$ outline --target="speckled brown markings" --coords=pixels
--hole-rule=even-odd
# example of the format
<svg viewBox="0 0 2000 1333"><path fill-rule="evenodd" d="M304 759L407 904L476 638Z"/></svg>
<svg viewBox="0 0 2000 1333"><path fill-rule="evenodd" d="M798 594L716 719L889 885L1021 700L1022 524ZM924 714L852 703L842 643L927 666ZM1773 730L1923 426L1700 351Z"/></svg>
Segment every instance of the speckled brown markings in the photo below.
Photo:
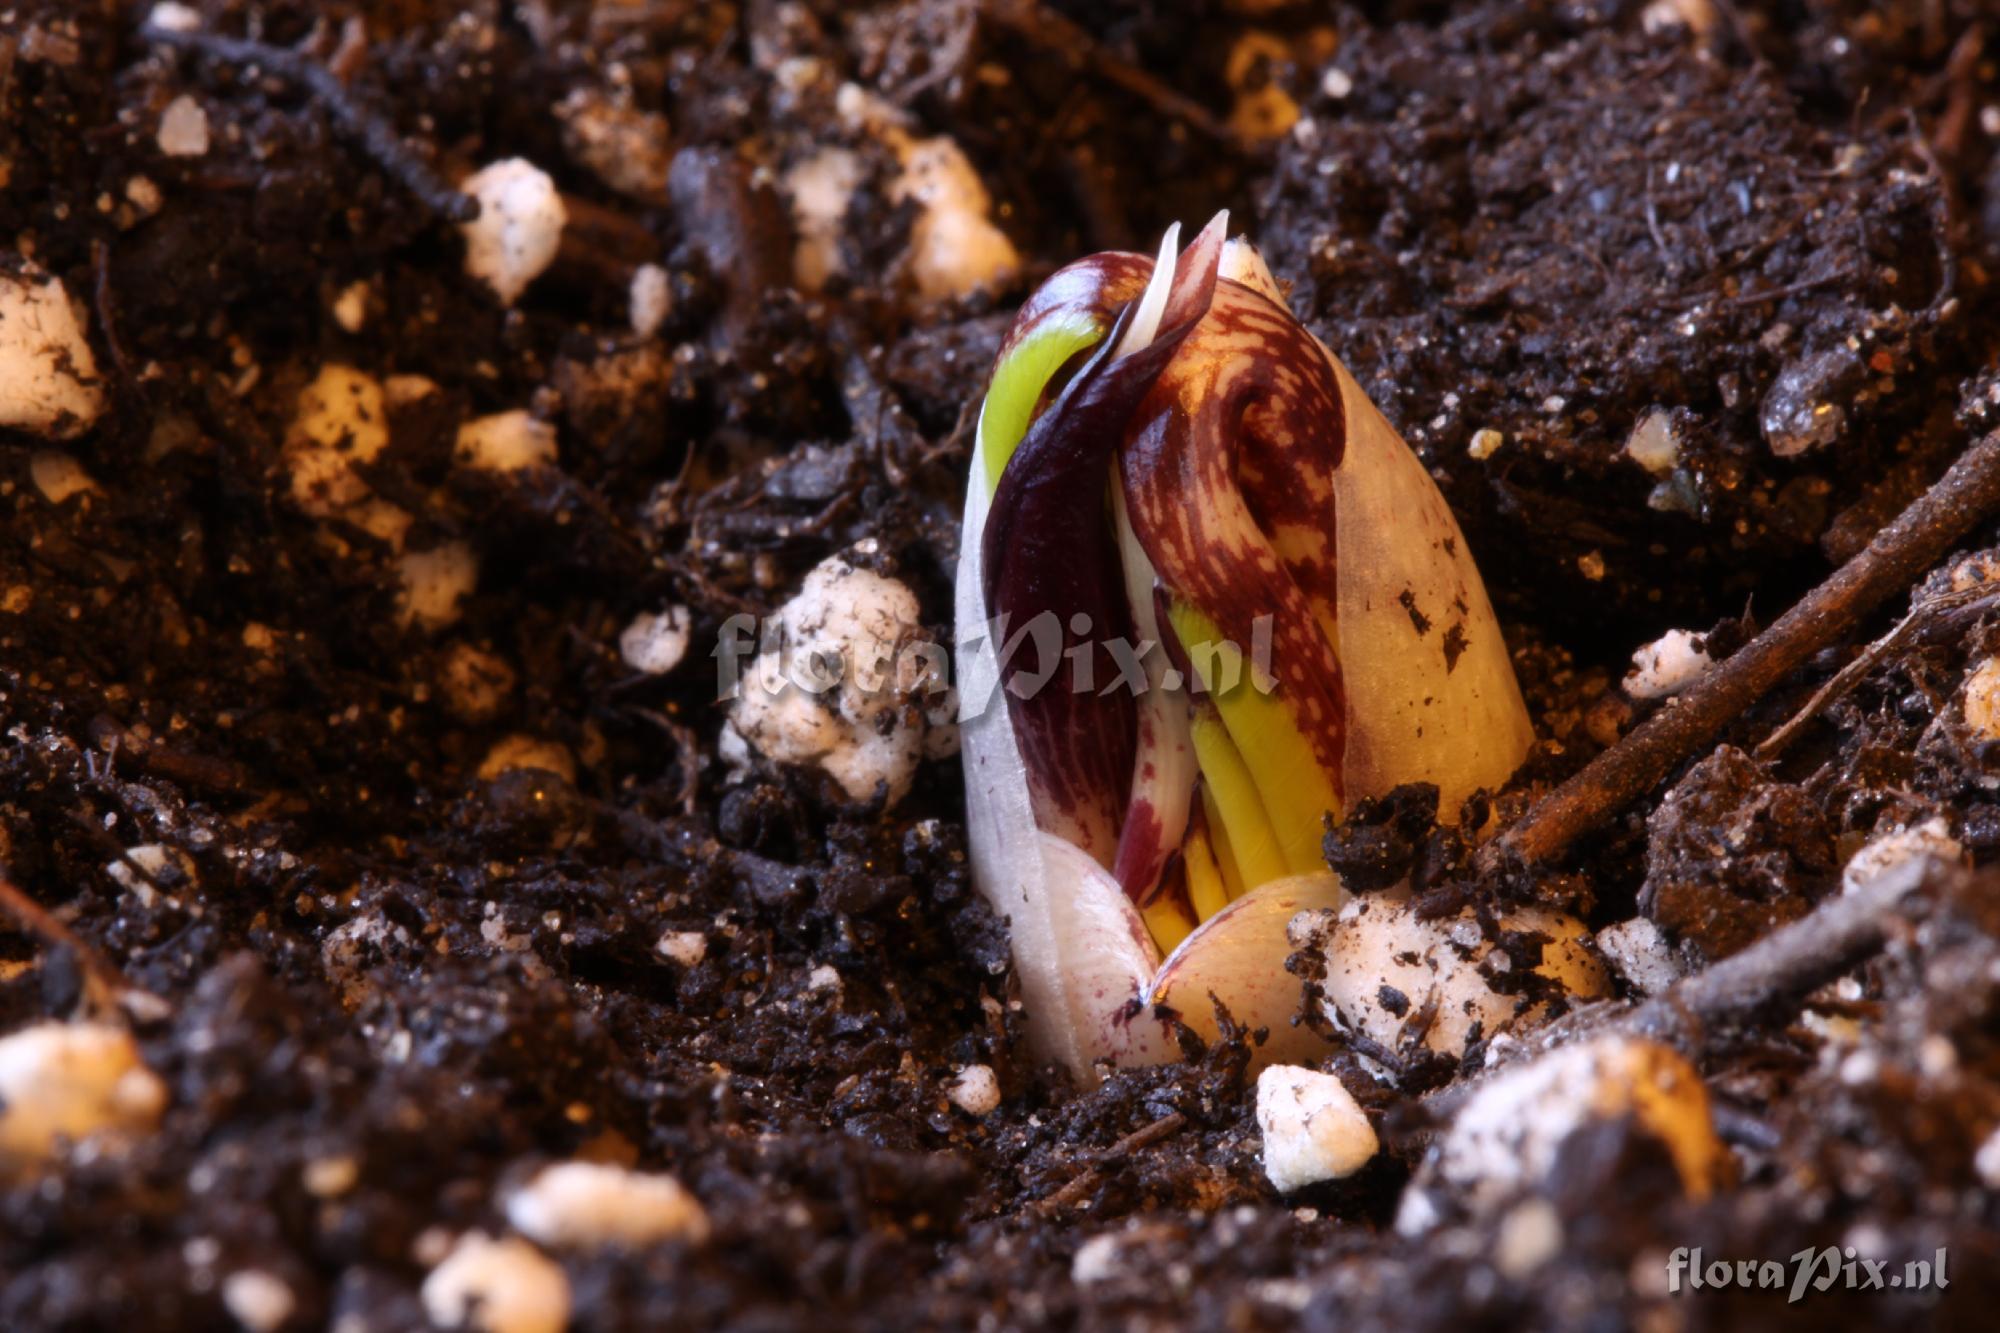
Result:
<svg viewBox="0 0 2000 1333"><path fill-rule="evenodd" d="M1213 305L1141 405L1122 455L1122 477L1135 529L1172 597L1197 606L1215 622L1223 638L1248 650L1258 615L1274 617L1270 663L1278 694L1296 714L1326 772L1340 775L1345 742L1345 705L1337 653L1337 579L1333 475L1344 453L1345 424L1341 394L1331 367L1309 334L1288 313L1243 285L1218 282Z"/></svg>

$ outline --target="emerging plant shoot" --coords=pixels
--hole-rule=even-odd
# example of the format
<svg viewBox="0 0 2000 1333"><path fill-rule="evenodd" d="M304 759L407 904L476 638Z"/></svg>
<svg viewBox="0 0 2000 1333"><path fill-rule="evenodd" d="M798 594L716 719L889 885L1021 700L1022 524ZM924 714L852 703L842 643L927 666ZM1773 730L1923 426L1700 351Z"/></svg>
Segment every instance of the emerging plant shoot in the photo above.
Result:
<svg viewBox="0 0 2000 1333"><path fill-rule="evenodd" d="M1455 521L1424 467L1328 350L1292 317L1254 249L1226 238L1222 214L1181 254L1171 229L1157 258L1100 253L1059 270L1023 307L1003 345L980 416L956 587L964 752L975 879L1009 922L1038 1048L1083 1076L1101 1059L1138 1064L1175 1057L1173 1030L1150 1007L1169 1004L1197 1029L1213 1026L1211 992L1243 1023L1271 1027L1273 1054L1307 1038L1290 1027L1300 988L1284 970L1286 922L1301 909L1338 905L1343 892L1319 854L1325 819L1402 782L1435 782L1445 810L1512 775L1532 734L1493 613Z"/></svg>

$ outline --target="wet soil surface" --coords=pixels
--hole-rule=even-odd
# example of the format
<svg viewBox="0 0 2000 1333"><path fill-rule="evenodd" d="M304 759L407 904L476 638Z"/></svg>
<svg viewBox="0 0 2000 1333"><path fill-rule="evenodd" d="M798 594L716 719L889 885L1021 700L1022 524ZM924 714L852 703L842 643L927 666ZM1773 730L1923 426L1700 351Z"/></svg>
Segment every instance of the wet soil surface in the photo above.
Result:
<svg viewBox="0 0 2000 1333"><path fill-rule="evenodd" d="M166 1004L133 1027L171 1099L158 1131L0 1187L0 1325L11 1328L228 1327L231 1275L269 1274L291 1297L288 1327L424 1328L423 1278L456 1234L506 1230L506 1196L542 1162L579 1157L675 1173L707 1209L707 1241L559 1252L578 1327L1458 1327L1468 1321L1603 1327L1904 1319L1983 1324L2000 1255L1999 1164L1974 1165L2000 1118L2000 886L1974 878L1813 1012L1716 1042L1703 1071L1734 1145L1734 1187L1694 1201L1614 1124L1545 1183L1560 1241L1530 1262L1493 1217L1406 1239L1391 1224L1425 1137L1418 1091L1340 1056L1386 1147L1359 1175L1281 1198L1261 1173L1246 1036L1085 1089L1031 1058L1001 922L970 888L957 762L928 760L901 801L856 801L819 771L728 765L710 647L729 616L772 613L820 560L841 550L914 589L926 624L947 627L972 405L1013 306L1056 265L1231 206L1307 319L1430 464L1465 525L1509 632L1542 744L1500 818L1659 707L1618 689L1628 653L1672 626L1742 638L1855 551L1996 418L1993 266L2000 258L2000 20L1974 0L1704 4L894 3L204 0L185 6L30 0L0 14L0 249L61 280L84 314L107 405L90 429L0 432L0 858L84 950L0 932L0 1030L87 1011L93 956ZM1904 638L1774 761L1748 752L1856 650L1833 649L1537 891L1606 925L1645 913L1687 964L1725 957L1837 891L1845 860L1877 831L1938 818L1977 862L2000 853L2000 751L1980 667L2000 646L2000 621L1978 604ZM982 180L1021 270L990 293L926 297L887 124L955 140ZM571 217L561 254L511 308L472 278L437 196L482 164L519 155L553 175ZM352 474L409 521L391 536L294 488L287 449L301 393L331 363L386 383L383 449ZM1945 1292L1667 1294L1668 1252L1783 1259L1810 1244L1902 1258L1950 1248ZM462 421L518 408L555 427L555 463L501 474L453 464ZM795 170L834 148L850 177L807 291ZM476 579L442 615L411 614L401 562L443 548L476 556ZM620 655L625 627L670 605L689 609L687 660L655 676ZM146 36L154 19L284 50L268 61ZM1003 1097L982 1117L948 1097L961 1069L986 1065ZM201 151L161 128L184 98L205 122ZM51 450L94 481L55 500ZM488 762L512 736L545 746L527 767ZM638 332L631 293L642 264L660 300ZM1400 833L1368 854L1394 872L1418 854Z"/></svg>

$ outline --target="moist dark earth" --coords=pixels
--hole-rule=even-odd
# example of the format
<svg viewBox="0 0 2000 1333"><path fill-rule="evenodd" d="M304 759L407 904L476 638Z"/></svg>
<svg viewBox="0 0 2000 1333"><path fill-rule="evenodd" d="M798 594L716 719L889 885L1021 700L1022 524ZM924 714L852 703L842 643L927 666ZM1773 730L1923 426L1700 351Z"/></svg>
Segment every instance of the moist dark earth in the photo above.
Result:
<svg viewBox="0 0 2000 1333"><path fill-rule="evenodd" d="M1261 1174L1245 1034L1086 1089L1030 1056L1005 931L970 888L956 760L927 762L906 799L854 803L817 771L726 767L710 645L726 617L775 611L819 560L862 543L946 634L971 415L1011 309L1055 266L1230 208L1317 331L1433 468L1481 560L1538 725L1537 755L1495 807L1502 821L1659 706L1620 691L1627 655L1671 627L1714 632L1718 654L1808 591L1997 425L2000 14L1981 2L1471 4L775 2L192 3L193 28L289 52L264 63L146 36L147 4L28 0L0 13L0 249L59 277L84 310L108 410L61 446L97 484L56 504L32 476L43 437L0 432L0 849L9 879L68 926L71 945L0 930L0 1030L86 1012L99 967L166 1002L132 1024L172 1099L157 1132L0 1188L0 1326L227 1328L221 1276L255 1268L290 1289L290 1327L424 1328L419 1289L442 1236L505 1229L504 1194L542 1162L580 1156L677 1174L710 1215L708 1241L561 1253L579 1327L1595 1327L1988 1322L2000 1210L1972 1161L2000 1120L2000 879L1963 881L1820 1012L1851 1024L1847 1056L1790 1012L1711 1044L1702 1070L1735 1153L1735 1186L1697 1202L1619 1137L1571 1154L1545 1188L1563 1243L1524 1271L1489 1220L1404 1239L1390 1225L1427 1129L1419 1093L1459 1070L1385 1079L1336 1054L1385 1143L1360 1175L1280 1198ZM1532 887L1601 926L1649 914L1690 964L1726 957L1839 890L1841 866L1877 829L1939 816L1977 863L2000 857L2000 753L1965 717L1964 678L2000 647L2000 618L1974 610L1901 641L1772 762L1751 751L1908 602L1810 665ZM366 485L412 515L411 546L469 545L478 582L444 624L404 616L391 547L295 502L282 453L301 389L329 362L436 384L393 410ZM996 290L939 301L919 295L891 151L840 106L850 84L968 155L1023 266ZM481 164L518 155L554 176L570 211L562 253L510 309L470 276L439 195ZM1951 1252L1944 1292L1667 1294L1662 1264L1677 1245L1740 1258L1854 1244L1900 1256ZM852 150L859 180L831 238L841 271L814 294L795 281L787 172L828 146ZM555 425L556 464L497 475L452 466L460 421L514 408ZM688 660L650 676L620 658L623 627L671 604L692 611ZM521 734L561 746L572 768L479 773L494 743ZM167 156L160 119L185 94L207 115L206 151ZM994 1068L1004 1101L976 1118L945 1095L963 1065ZM635 333L629 291L638 264L665 272L665 320ZM499 664L497 696L466 702L449 669L471 647ZM598 106L627 136L595 149L562 108ZM1671 457L1642 467L1625 444L1649 418ZM698 962L662 956L666 932L702 935ZM338 1159L356 1176L330 1196L312 1167ZM175 850L136 876L124 852L149 843ZM352 330L334 306L358 282L366 319Z"/></svg>

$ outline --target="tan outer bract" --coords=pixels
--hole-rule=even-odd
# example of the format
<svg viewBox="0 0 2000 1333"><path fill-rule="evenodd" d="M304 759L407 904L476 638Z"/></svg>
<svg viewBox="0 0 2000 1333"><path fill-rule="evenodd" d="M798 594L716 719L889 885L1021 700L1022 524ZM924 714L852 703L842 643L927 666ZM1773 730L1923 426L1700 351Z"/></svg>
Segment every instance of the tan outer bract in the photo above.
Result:
<svg viewBox="0 0 2000 1333"><path fill-rule="evenodd" d="M1398 784L1427 781L1439 786L1442 818L1455 823L1460 805L1477 788L1497 789L1518 769L1534 737L1502 634L1462 533L1423 465L1328 350L1345 400L1348 428L1347 455L1334 477L1338 548L1340 652L1346 683L1349 725L1344 780L1349 801L1383 794ZM1419 631L1411 606L1430 622Z"/></svg>
<svg viewBox="0 0 2000 1333"><path fill-rule="evenodd" d="M1283 967L1289 951L1287 926L1298 913L1337 906L1346 896L1335 875L1327 873L1277 879L1250 891L1207 920L1167 958L1151 982L1148 993L1154 1002L1172 1006L1190 1028L1211 1041L1218 1035L1219 1022L1210 994L1223 1002L1238 1025L1269 1030L1268 1040L1257 1051L1257 1064L1275 1061L1314 1063L1329 1054L1330 1045L1308 1026L1295 1021L1302 994L1300 980Z"/></svg>

